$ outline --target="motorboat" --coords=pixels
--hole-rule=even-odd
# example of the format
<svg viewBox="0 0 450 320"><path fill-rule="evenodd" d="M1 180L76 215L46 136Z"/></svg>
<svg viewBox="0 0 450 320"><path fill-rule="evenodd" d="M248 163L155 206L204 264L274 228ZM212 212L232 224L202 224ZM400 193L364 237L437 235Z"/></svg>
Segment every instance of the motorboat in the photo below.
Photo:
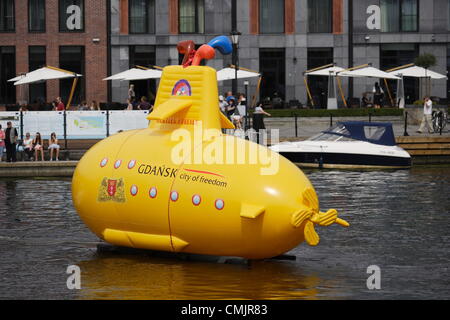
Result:
<svg viewBox="0 0 450 320"><path fill-rule="evenodd" d="M339 122L338 124L304 141L296 142L285 142L271 146L272 150L277 152L288 159L297 164L304 167L313 167L337 169L346 168L407 168L411 167L411 155L403 149L396 145L394 133L391 123L359 122Z"/></svg>

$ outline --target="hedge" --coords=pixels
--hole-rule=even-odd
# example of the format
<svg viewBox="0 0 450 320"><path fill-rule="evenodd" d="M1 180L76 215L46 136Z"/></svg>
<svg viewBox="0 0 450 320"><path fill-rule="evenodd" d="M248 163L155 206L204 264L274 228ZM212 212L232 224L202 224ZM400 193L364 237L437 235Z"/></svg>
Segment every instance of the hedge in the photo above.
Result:
<svg viewBox="0 0 450 320"><path fill-rule="evenodd" d="M384 108L380 109L340 109L336 110L316 109L270 109L264 110L269 113L274 117L292 117L296 115L300 117L328 117L331 115L334 117L368 117L370 113L373 117L380 116L403 116L403 110L396 108Z"/></svg>

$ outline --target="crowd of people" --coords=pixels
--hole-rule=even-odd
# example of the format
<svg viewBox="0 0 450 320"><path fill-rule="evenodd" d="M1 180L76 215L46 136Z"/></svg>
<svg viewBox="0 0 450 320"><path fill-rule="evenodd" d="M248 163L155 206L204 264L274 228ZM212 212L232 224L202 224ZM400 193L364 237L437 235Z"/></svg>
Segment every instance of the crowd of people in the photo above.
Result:
<svg viewBox="0 0 450 320"><path fill-rule="evenodd" d="M47 149L45 146L45 142L40 133L38 131L35 135L33 139L30 133L26 133L23 141L20 141L18 135L18 130L12 125L12 121L7 123L7 127L4 131L0 123L0 162L3 161L4 150L6 149L6 155L5 162L17 162L17 152L23 152L27 158L23 160L34 161L44 161L44 152L45 148L49 151L49 161L59 161L59 154L60 148L56 134L53 132L48 140L48 144Z"/></svg>
<svg viewBox="0 0 450 320"><path fill-rule="evenodd" d="M239 98L236 98L230 90L224 95L219 95L219 106L220 110L234 125L238 130L243 129L244 125L245 117L249 115L247 100L245 94L239 93L236 96ZM265 112L262 106L262 103L258 103L254 110L253 109L253 114L260 115L271 116L269 113ZM262 126L254 123L254 129L258 130L265 129L263 122L262 122ZM257 118L262 121L262 119L262 117Z"/></svg>

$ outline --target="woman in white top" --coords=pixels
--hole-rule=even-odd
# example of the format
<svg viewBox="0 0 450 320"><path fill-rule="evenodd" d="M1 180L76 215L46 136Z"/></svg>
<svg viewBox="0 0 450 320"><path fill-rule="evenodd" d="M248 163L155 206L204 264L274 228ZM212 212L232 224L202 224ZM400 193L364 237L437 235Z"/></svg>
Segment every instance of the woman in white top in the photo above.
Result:
<svg viewBox="0 0 450 320"><path fill-rule="evenodd" d="M25 138L23 142L24 150L25 153L31 161L33 158L33 140L31 137L30 133L26 133Z"/></svg>
<svg viewBox="0 0 450 320"><path fill-rule="evenodd" d="M48 148L50 152L50 161L53 161L53 153L55 150L56 154L56 161L59 161L59 153L60 147L58 144L58 140L56 137L56 133L52 133L50 138L49 141L49 146Z"/></svg>
<svg viewBox="0 0 450 320"><path fill-rule="evenodd" d="M416 132L421 133L423 133L423 131L427 126L428 133L434 133L433 127L432 124L432 111L433 103L431 99L427 96L424 100L424 113L421 125L418 131Z"/></svg>
<svg viewBox="0 0 450 320"><path fill-rule="evenodd" d="M261 130L265 130L265 126L263 116L265 115L271 117L271 114L267 113L262 107L262 103L258 103L253 114L253 129L257 131L258 132Z"/></svg>
<svg viewBox="0 0 450 320"><path fill-rule="evenodd" d="M267 116L271 117L271 114L268 113L264 111L263 107L262 109L262 104L259 104L255 109L254 114L263 114Z"/></svg>

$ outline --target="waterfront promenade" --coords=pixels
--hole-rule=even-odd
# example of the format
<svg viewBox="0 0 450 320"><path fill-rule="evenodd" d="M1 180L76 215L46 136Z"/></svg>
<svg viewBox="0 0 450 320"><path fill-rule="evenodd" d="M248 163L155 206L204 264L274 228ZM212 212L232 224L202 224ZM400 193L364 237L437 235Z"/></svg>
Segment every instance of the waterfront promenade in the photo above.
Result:
<svg viewBox="0 0 450 320"><path fill-rule="evenodd" d="M439 134L420 134L416 132L418 127L417 125L409 125L407 129L409 136L404 138L404 122L403 117L374 117L370 120L374 122L389 122L393 124L393 129L399 145L411 154L415 165L432 164L450 164L450 132L448 127L443 131L442 136ZM52 162L47 161L41 162L26 161L13 163L0 162L0 178L19 177L71 177L79 160L87 150L100 140L67 140L67 150L62 150L62 154L67 156L66 161ZM268 139L270 145L271 139L270 130L279 130L279 137L280 141L302 141L329 128L331 124L330 118L297 118L297 128L296 130L295 118L266 118L265 121L266 128L269 132ZM348 118L333 118L333 124L343 121L368 121L368 117L352 117ZM59 143L64 146L64 140Z"/></svg>

